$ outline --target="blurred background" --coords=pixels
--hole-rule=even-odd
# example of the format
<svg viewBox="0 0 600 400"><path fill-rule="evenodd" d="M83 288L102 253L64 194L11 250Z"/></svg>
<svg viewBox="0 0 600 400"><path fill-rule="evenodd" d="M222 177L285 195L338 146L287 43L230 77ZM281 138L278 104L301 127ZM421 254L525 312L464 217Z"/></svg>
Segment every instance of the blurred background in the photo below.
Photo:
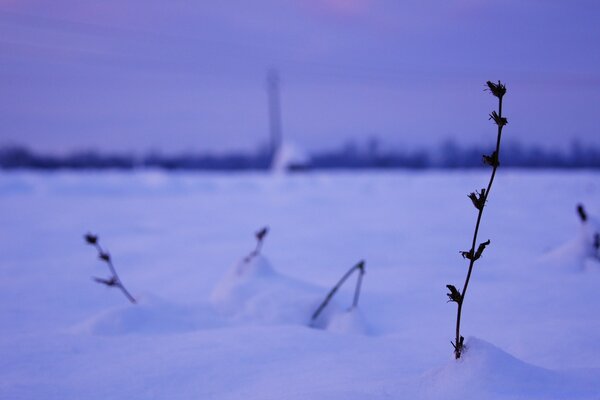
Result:
<svg viewBox="0 0 600 400"><path fill-rule="evenodd" d="M278 163L314 168L409 167L480 167L482 154L494 145L495 128L486 116L497 106L494 98L483 92L486 80L506 82L508 89L504 111L510 123L505 133L507 165L541 167L600 167L600 141L596 113L600 98L600 24L600 4L594 1L522 0L397 1L351 0L274 0L203 2L142 1L4 0L0 2L0 165L6 168L26 167L47 168L86 168L154 166L169 168L216 169L264 169Z"/></svg>

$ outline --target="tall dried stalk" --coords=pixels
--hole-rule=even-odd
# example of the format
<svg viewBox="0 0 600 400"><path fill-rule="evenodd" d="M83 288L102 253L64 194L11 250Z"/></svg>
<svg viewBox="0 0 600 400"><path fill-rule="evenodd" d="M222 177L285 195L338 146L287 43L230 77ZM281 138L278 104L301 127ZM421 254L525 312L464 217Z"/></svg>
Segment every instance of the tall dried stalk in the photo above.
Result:
<svg viewBox="0 0 600 400"><path fill-rule="evenodd" d="M460 334L462 311L465 297L475 262L480 258L486 247L490 244L490 240L480 243L476 250L479 229L484 209L491 190L499 163L500 147L503 127L507 124L507 120L502 114L503 97L506 92L506 87L499 81L495 83L488 81L487 88L494 96L498 98L498 112L494 111L489 115L490 119L497 125L497 135L495 151L490 155L483 155L483 162L492 167L492 173L487 188L482 188L480 192L473 192L468 195L474 206L478 211L471 247L469 251L460 251L463 258L470 260L467 275L461 292L454 285L447 285L449 301L457 303L457 312L455 338L453 343L455 358L459 359L464 350L464 337Z"/></svg>

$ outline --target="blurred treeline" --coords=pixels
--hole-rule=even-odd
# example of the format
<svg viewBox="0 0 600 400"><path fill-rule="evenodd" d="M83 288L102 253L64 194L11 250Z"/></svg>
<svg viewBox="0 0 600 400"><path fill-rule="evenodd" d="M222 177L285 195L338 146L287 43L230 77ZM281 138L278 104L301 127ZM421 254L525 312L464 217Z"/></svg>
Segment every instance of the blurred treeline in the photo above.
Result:
<svg viewBox="0 0 600 400"><path fill-rule="evenodd" d="M93 151L83 151L62 155L38 153L22 146L5 146L0 149L0 168L5 169L39 169L44 170L67 169L122 169L155 168L173 170L265 170L270 167L272 156L265 147L254 151L216 154L198 152L175 155L165 155L154 152L143 155L109 153ZM397 168L418 169L437 168L446 169L483 167L482 155L491 153L491 148L479 145L462 146L449 139L437 147L407 150L382 148L377 140L370 140L361 145L349 142L336 149L318 151L309 154L309 169L386 169ZM501 158L502 167L580 169L600 169L600 148L575 142L564 148L550 148L533 145L523 145L516 142L509 142L502 147Z"/></svg>

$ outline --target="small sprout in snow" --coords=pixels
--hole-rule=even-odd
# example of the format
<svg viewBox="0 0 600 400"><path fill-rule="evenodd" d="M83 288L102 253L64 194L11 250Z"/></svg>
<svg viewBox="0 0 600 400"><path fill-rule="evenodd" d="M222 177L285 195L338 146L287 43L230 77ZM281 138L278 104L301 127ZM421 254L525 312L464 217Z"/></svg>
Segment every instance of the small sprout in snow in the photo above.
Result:
<svg viewBox="0 0 600 400"><path fill-rule="evenodd" d="M83 236L87 244L94 246L98 252L98 257L106 263L112 275L107 279L95 277L93 278L95 282L105 285L109 287L118 287L131 303L135 304L137 302L126 289L120 279L112 263L110 255L108 252L103 250L99 243L97 235L93 235L89 233Z"/></svg>

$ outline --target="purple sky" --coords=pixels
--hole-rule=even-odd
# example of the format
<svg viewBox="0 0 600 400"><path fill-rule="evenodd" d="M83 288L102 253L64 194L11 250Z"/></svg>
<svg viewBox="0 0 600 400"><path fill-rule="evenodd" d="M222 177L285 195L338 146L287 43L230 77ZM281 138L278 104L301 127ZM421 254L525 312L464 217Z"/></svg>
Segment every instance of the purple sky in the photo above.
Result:
<svg viewBox="0 0 600 400"><path fill-rule="evenodd" d="M600 1L554 0L371 1L367 0L298 0L210 1L106 0L99 2L83 0L0 0L0 144L21 143L43 151L67 151L75 149L189 151L252 149L267 140L266 72L271 65L278 68L281 76L284 137L308 150L336 146L351 139L361 142L374 135L390 146L428 146L451 136L461 143L484 143L492 139L494 130L486 116L495 106L494 98L482 92L484 81L502 79L509 87L504 110L510 121L505 134L524 142L566 147L575 139L600 146L597 118L600 99Z"/></svg>

